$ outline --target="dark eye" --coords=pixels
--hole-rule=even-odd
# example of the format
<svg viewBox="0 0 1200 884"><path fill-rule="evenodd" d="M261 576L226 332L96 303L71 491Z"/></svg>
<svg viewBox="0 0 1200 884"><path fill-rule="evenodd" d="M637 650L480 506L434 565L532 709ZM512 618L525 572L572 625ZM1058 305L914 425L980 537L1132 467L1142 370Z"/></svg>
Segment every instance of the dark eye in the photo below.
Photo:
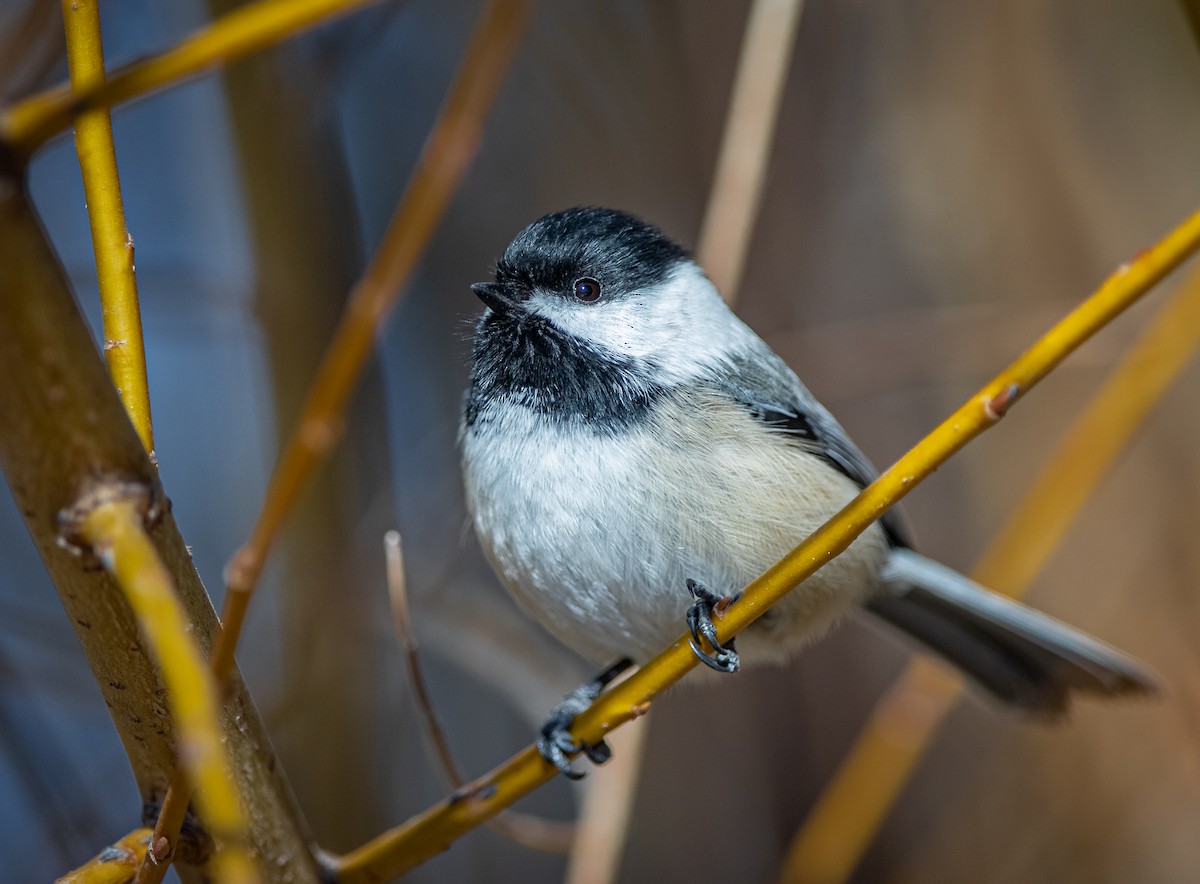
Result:
<svg viewBox="0 0 1200 884"><path fill-rule="evenodd" d="M573 293L576 298L581 301L590 303L598 300L601 293L601 286L599 282L592 278L585 277L577 280L573 286Z"/></svg>

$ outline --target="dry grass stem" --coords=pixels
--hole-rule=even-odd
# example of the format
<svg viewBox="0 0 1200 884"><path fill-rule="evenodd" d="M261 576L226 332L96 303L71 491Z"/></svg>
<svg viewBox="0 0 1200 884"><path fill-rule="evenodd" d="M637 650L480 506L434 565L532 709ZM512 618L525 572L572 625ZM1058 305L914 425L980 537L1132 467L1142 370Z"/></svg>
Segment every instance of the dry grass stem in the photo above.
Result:
<svg viewBox="0 0 1200 884"><path fill-rule="evenodd" d="M72 119L87 110L109 107L165 88L270 46L311 27L379 0L261 0L241 7L161 53L119 68L106 80L98 80L85 89L74 91L66 84L24 100L0 112L0 141L7 143L18 156L28 157L50 138L70 127Z"/></svg>
<svg viewBox="0 0 1200 884"><path fill-rule="evenodd" d="M698 260L729 304L735 303L761 197L781 100L804 0L755 0L748 18L716 169L697 249Z"/></svg>
<svg viewBox="0 0 1200 884"><path fill-rule="evenodd" d="M874 481L835 516L747 588L738 603L730 607L718 628L719 638L725 641L763 614L766 609L852 543L855 538L963 446L996 423L996 415L1010 407L1084 342L1134 303L1200 246L1200 216L1197 212L1159 242L1121 266L1087 299ZM445 800L338 861L342 884L379 880L411 869L451 844L454 840L552 778L556 772L532 746L469 786L470 797ZM622 683L611 689L575 720L571 733L580 742L591 744L642 713L659 694L698 664L683 634L674 643Z"/></svg>
<svg viewBox="0 0 1200 884"><path fill-rule="evenodd" d="M1098 390L1047 461L1024 499L1014 510L975 567L972 579L1010 596L1022 597L1044 566L1094 490L1111 471L1117 457L1200 345L1200 271L1187 278L1147 327ZM875 711L796 836L786 858L782 880L792 882L836 882L848 880L924 754L939 726L963 693L963 680L929 658L917 657L877 704Z"/></svg>
<svg viewBox="0 0 1200 884"><path fill-rule="evenodd" d="M116 388L146 450L154 461L154 446L143 336L134 264L133 242L127 229L109 111L102 107L80 113L75 122L76 144L91 231L103 320L105 357ZM77 95L102 87L105 81L104 60L97 0L61 0L72 94Z"/></svg>

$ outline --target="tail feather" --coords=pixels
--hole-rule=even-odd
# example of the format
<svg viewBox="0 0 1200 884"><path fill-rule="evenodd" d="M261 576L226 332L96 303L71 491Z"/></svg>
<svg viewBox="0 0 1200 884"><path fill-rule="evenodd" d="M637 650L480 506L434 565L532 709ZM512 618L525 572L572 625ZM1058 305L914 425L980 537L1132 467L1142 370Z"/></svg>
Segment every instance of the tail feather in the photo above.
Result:
<svg viewBox="0 0 1200 884"><path fill-rule="evenodd" d="M867 610L912 636L961 669L1000 700L1043 717L1056 717L1066 712L1072 691L1104 695L1157 693L1157 681L1147 669L1123 653L1048 616L981 587L956 572L907 549L894 549L882 576L889 591L868 602Z"/></svg>

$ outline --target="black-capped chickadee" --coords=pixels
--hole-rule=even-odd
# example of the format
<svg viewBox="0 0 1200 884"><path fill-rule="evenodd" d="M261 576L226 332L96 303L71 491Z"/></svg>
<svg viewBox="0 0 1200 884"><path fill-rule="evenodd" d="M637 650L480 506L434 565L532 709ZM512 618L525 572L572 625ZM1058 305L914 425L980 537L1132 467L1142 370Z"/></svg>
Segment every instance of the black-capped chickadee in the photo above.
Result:
<svg viewBox="0 0 1200 884"><path fill-rule="evenodd" d="M487 308L477 327L472 371L462 428L463 467L468 506L482 547L503 583L524 609L569 646L595 661L622 659L598 679L566 698L542 730L541 754L572 777L567 755L582 750L596 762L607 758L607 746L580 746L566 732L570 722L629 661L642 662L668 645L688 623L697 656L715 670L734 671L741 661L733 642L718 644L710 615L851 500L876 472L842 428L775 353L729 310L698 264L660 230L620 211L577 207L543 217L518 234L496 265L495 281L472 286ZM744 631L738 639L747 662L780 661L847 613L862 607L927 645L1001 700L1047 718L1065 711L1071 689L1108 695L1152 691L1155 680L1129 657L1047 616L984 589L913 551L898 517L890 513Z"/></svg>

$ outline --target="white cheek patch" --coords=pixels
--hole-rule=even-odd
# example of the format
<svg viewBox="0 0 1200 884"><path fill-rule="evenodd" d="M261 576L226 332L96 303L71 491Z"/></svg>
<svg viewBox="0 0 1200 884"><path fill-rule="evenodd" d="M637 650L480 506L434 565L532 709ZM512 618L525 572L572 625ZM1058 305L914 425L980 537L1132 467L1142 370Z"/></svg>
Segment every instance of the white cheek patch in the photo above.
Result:
<svg viewBox="0 0 1200 884"><path fill-rule="evenodd" d="M591 304L569 302L556 293L536 292L532 299L531 308L563 331L604 352L655 367L664 383L685 382L711 373L712 368L727 361L730 354L744 349L744 341L754 335L728 309L712 284L694 262L686 262L664 282L652 288Z"/></svg>

